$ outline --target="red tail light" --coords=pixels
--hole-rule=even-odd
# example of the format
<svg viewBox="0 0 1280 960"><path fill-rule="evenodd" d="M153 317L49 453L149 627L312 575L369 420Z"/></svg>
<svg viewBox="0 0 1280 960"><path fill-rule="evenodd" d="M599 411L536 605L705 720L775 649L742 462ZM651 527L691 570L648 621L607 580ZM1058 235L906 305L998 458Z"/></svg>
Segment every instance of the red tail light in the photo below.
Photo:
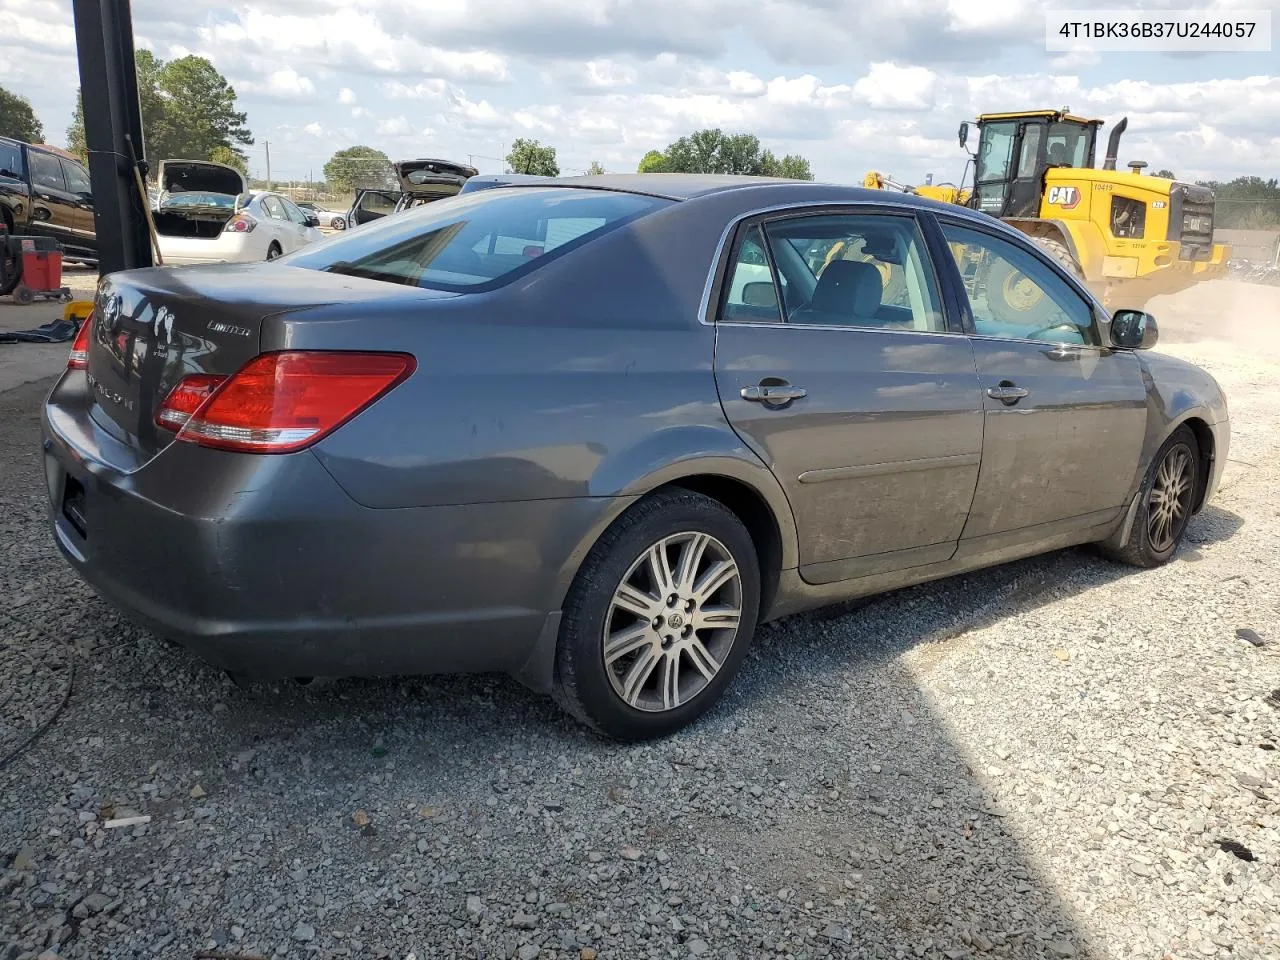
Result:
<svg viewBox="0 0 1280 960"><path fill-rule="evenodd" d="M208 375L185 378L168 396L157 415L157 422L175 425L185 416L176 439L205 446L242 452L285 453L304 449L351 419L413 373L417 366L413 357L405 354L333 352L283 352L258 356L223 384L212 384Z"/></svg>
<svg viewBox="0 0 1280 960"><path fill-rule="evenodd" d="M228 379L224 376L210 375L191 375L184 378L167 396L154 416L157 425L177 432L184 426L219 385Z"/></svg>
<svg viewBox="0 0 1280 960"><path fill-rule="evenodd" d="M245 213L238 213L228 220L224 228L224 232L236 232L245 233L250 232L257 226L257 220L253 217Z"/></svg>
<svg viewBox="0 0 1280 960"><path fill-rule="evenodd" d="M81 325L73 342L72 348L68 359L67 368L71 370L80 370L87 369L88 363L88 353L92 324L94 320L94 315L91 311Z"/></svg>

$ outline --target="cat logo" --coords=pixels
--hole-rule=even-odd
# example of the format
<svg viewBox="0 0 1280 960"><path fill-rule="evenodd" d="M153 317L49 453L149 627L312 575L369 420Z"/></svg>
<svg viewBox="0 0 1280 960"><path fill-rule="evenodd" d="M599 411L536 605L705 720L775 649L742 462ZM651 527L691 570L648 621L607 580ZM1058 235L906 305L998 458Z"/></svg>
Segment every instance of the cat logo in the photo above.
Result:
<svg viewBox="0 0 1280 960"><path fill-rule="evenodd" d="M1049 189L1047 199L1048 204L1058 205L1066 209L1074 209L1080 201L1080 195L1077 187L1067 186L1056 186Z"/></svg>

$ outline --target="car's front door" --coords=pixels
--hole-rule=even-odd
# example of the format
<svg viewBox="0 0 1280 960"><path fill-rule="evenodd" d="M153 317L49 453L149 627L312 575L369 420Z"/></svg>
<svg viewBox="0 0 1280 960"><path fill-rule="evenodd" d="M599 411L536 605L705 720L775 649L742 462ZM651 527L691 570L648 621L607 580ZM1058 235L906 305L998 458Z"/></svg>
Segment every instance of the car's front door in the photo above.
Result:
<svg viewBox="0 0 1280 960"><path fill-rule="evenodd" d="M396 211L398 203L401 199L401 194L397 192L380 190L373 190L365 189L358 195L352 208L350 216L351 226L367 223L391 214Z"/></svg>
<svg viewBox="0 0 1280 960"><path fill-rule="evenodd" d="M96 232L92 191L89 175L82 165L62 157L60 161L68 193L75 198L72 213L72 232L75 238L73 242L84 250L96 250Z"/></svg>
<svg viewBox="0 0 1280 960"><path fill-rule="evenodd" d="M62 244L77 245L75 230L78 199L68 191L62 167L57 156L40 150L28 149L28 166L32 191L32 217L30 229L32 234L52 237Z"/></svg>
<svg viewBox="0 0 1280 960"><path fill-rule="evenodd" d="M1146 429L1146 391L1137 357L1105 346L1093 306L1031 245L943 216L940 226L958 262L978 262L978 282L963 294L971 315L966 317L986 404L982 468L964 540L1025 530L1027 538L1105 523L1123 507L1137 471Z"/></svg>
<svg viewBox="0 0 1280 960"><path fill-rule="evenodd" d="M978 475L982 440L982 401L971 347L958 324L949 329L934 267L914 216L843 208L798 214L791 212L744 223L738 229L718 304L715 376L724 411L737 433L771 468L790 500L798 528L801 575L811 582L829 582L945 560L953 555L967 516Z"/></svg>
<svg viewBox="0 0 1280 960"><path fill-rule="evenodd" d="M293 228L291 243L286 252L300 247L311 241L311 228L307 222L307 215L303 210L286 198L281 197L280 201L283 206L290 224Z"/></svg>

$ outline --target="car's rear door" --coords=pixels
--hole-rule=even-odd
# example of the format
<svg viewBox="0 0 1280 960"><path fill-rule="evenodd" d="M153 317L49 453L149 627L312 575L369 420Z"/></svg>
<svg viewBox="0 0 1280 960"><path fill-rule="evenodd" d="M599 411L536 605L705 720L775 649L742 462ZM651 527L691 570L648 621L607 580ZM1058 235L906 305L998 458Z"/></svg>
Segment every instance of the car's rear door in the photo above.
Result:
<svg viewBox="0 0 1280 960"><path fill-rule="evenodd" d="M1123 508L1137 473L1147 422L1147 394L1140 365L1135 354L1105 346L1092 304L1031 244L984 225L943 215L938 218L944 237L958 261L978 264L977 282L960 292L983 390L985 422L982 470L964 540L1000 535L1006 539L1032 539L1105 524Z"/></svg>
<svg viewBox="0 0 1280 960"><path fill-rule="evenodd" d="M801 575L811 582L828 582L945 560L954 554L976 486L982 445L982 402L972 349L956 318L949 321L926 240L914 216L889 209L848 206L765 216L739 224L725 268L717 310L716 379L722 405L731 424L772 469L790 500L798 528ZM867 237L874 237L882 249L868 254Z"/></svg>
<svg viewBox="0 0 1280 960"><path fill-rule="evenodd" d="M72 219L71 228L75 238L73 242L83 249L96 249L96 232L91 183L87 171L79 164L65 158L59 158L68 193L74 198L74 206L71 212Z"/></svg>

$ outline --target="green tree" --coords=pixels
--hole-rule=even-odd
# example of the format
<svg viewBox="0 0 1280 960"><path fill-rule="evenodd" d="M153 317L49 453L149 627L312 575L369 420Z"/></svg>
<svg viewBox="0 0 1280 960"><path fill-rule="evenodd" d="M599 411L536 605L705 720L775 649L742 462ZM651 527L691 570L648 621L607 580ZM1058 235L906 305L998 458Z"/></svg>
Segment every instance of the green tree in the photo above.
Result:
<svg viewBox="0 0 1280 960"><path fill-rule="evenodd" d="M42 143L44 138L43 127L26 98L0 87L0 135L30 143Z"/></svg>
<svg viewBox="0 0 1280 960"><path fill-rule="evenodd" d="M641 161L638 172L670 172L743 175L809 180L814 179L808 161L799 155L787 155L779 159L769 150L763 150L757 137L748 133L728 134L716 128L700 130L674 141L663 151L650 151Z"/></svg>
<svg viewBox="0 0 1280 960"><path fill-rule="evenodd" d="M587 175L601 175L607 172L598 161L592 160L587 171Z"/></svg>
<svg viewBox="0 0 1280 960"><path fill-rule="evenodd" d="M235 110L236 96L234 90L206 59L191 56L167 63L157 58L149 50L141 49L134 54L144 139L144 150L153 172L161 160L168 158L202 159L211 157L215 148L224 148L238 157L243 164L247 159L240 147L252 144L254 139L245 127L246 115ZM66 134L69 151L87 157L83 117L83 100L78 91L76 108Z"/></svg>
<svg viewBox="0 0 1280 960"><path fill-rule="evenodd" d="M666 156L662 151L654 150L650 150L644 155L639 164L637 170L638 173L657 173L666 172Z"/></svg>
<svg viewBox="0 0 1280 960"><path fill-rule="evenodd" d="M1176 176L1173 172L1167 169L1160 169L1154 173L1154 176L1161 178L1165 178L1175 180Z"/></svg>
<svg viewBox="0 0 1280 960"><path fill-rule="evenodd" d="M560 175L560 169L557 161L555 148L541 145L539 141L516 138L505 160L513 173L530 174L554 177Z"/></svg>
<svg viewBox="0 0 1280 960"><path fill-rule="evenodd" d="M219 146L210 151L209 161L222 164L232 167L244 175L248 175L248 167L246 159L240 154L228 147Z"/></svg>
<svg viewBox="0 0 1280 960"><path fill-rule="evenodd" d="M154 155L161 159L169 157L208 158L216 147L225 147L247 160L241 147L252 145L254 140L246 126L247 114L236 110L236 93L224 77L204 58L190 55L162 64L157 73L159 91L163 99L163 113L169 139L163 152Z"/></svg>
<svg viewBox="0 0 1280 960"><path fill-rule="evenodd" d="M66 135L67 149L83 162L88 163L88 150L84 127L83 100L81 92L78 88L76 104L71 125L67 128Z"/></svg>
<svg viewBox="0 0 1280 960"><path fill-rule="evenodd" d="M357 145L336 152L323 168L325 178L332 192L343 194L362 188L379 188L391 186L394 180L394 169L387 155L369 146Z"/></svg>

